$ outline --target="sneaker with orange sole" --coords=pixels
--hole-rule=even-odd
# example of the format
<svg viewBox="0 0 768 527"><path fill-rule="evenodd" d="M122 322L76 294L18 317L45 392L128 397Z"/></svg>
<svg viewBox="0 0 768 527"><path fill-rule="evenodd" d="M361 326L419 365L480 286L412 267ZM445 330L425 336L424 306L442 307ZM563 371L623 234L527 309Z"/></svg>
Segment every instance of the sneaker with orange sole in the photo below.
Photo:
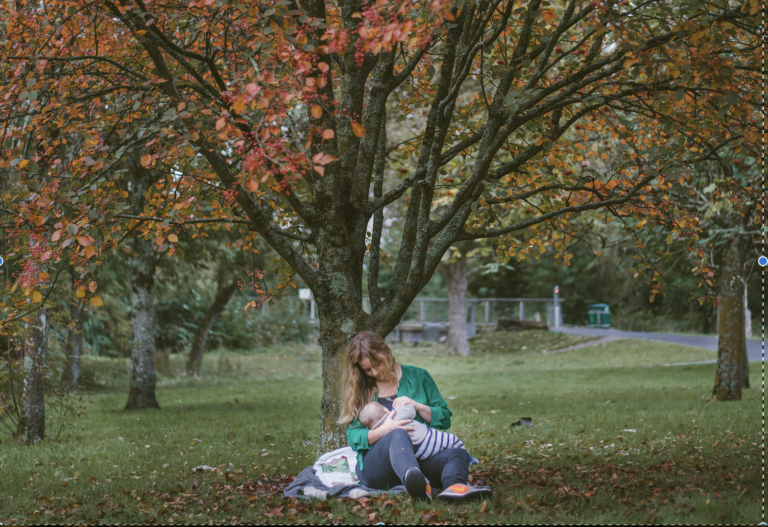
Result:
<svg viewBox="0 0 768 527"><path fill-rule="evenodd" d="M475 486L463 484L455 484L448 487L438 494L438 498L456 501L467 501L489 497L492 493L491 487L485 486Z"/></svg>
<svg viewBox="0 0 768 527"><path fill-rule="evenodd" d="M430 483L418 468L412 467L406 473L403 482L407 492L413 499L417 499L431 501L432 497L432 492Z"/></svg>

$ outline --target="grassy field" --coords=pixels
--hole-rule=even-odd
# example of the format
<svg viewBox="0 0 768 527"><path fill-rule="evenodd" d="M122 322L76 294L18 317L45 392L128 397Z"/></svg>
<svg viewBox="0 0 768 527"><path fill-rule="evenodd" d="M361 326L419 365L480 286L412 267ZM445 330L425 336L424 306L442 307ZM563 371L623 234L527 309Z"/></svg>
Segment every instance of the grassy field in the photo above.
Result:
<svg viewBox="0 0 768 527"><path fill-rule="evenodd" d="M496 495L485 504L412 503L406 496L392 495L370 499L315 502L282 499L282 491L291 477L315 460L319 430L320 356L318 348L290 347L243 354L210 354L205 357L205 374L200 378L179 377L183 357L162 361L158 395L162 410L123 412L127 394L128 362L113 360L85 360L83 366L91 406L66 440L25 447L4 441L0 446L0 523L247 523L573 523L748 524L762 522L760 505L762 444L760 416L760 370L753 363L750 388L740 403L707 402L714 379L714 365L663 366L710 359L716 355L707 350L647 341L616 341L559 353L541 353L552 348L548 334L514 334L514 343L498 348L499 333L482 335L472 342L478 354L465 358L447 354L440 345L393 348L400 362L428 368L453 411L453 429L482 464L472 468L472 480L492 485ZM509 427L522 416L534 419L531 428ZM204 464L221 468L219 472L194 473L191 468Z"/></svg>

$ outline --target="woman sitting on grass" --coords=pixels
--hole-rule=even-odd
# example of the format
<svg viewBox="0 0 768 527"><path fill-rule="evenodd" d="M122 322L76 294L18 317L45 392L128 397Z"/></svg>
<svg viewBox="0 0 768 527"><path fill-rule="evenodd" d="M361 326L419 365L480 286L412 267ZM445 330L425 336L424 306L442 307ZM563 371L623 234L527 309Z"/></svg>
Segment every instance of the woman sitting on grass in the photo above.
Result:
<svg viewBox="0 0 768 527"><path fill-rule="evenodd" d="M373 332L366 331L355 336L349 346L343 376L341 416L337 422L346 428L346 437L349 444L357 453L357 475L363 485L372 488L386 490L402 483L413 499L431 499L431 485L444 488L439 497L454 500L468 500L490 495L490 488L467 485L471 457L464 448L448 448L426 459L418 460L409 434L416 429L409 425L413 420L393 420L395 412L391 412L382 425L370 430L360 422L359 415L364 406L374 400L391 410L401 405L412 405L416 411L416 420L443 431L451 426L451 412L429 373L424 369L397 363L385 341Z"/></svg>

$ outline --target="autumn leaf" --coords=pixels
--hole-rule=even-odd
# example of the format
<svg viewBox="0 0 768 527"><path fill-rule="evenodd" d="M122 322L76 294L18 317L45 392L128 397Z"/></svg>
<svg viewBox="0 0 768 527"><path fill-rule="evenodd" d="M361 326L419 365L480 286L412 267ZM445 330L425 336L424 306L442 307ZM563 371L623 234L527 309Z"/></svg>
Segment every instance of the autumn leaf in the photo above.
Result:
<svg viewBox="0 0 768 527"><path fill-rule="evenodd" d="M85 247L84 253L86 258L90 259L92 257L96 254L96 250L92 245L88 245L90 246Z"/></svg>
<svg viewBox="0 0 768 527"><path fill-rule="evenodd" d="M314 167L313 165L313 170L319 174L322 178L324 175L324 167L323 167L319 165L315 165Z"/></svg>
<svg viewBox="0 0 768 527"><path fill-rule="evenodd" d="M327 129L322 132L322 138L328 140L334 138L335 134L333 130L331 129Z"/></svg>
<svg viewBox="0 0 768 527"><path fill-rule="evenodd" d="M364 137L365 133L365 127L362 125L358 123L353 123L352 126L352 130L355 136L359 137L360 138Z"/></svg>
<svg viewBox="0 0 768 527"><path fill-rule="evenodd" d="M85 287L80 286L80 287L77 288L76 293L76 297L79 299L85 297L86 291Z"/></svg>
<svg viewBox="0 0 768 527"><path fill-rule="evenodd" d="M90 245L93 243L94 239L89 236L81 235L82 236L77 236L77 240L80 245L85 247Z"/></svg>
<svg viewBox="0 0 768 527"><path fill-rule="evenodd" d="M34 291L32 295L32 298L33 302L38 303L39 303L42 301L43 295L38 291Z"/></svg>
<svg viewBox="0 0 768 527"><path fill-rule="evenodd" d="M311 114L313 118L318 119L322 116L322 108L318 105L313 105L311 109Z"/></svg>
<svg viewBox="0 0 768 527"><path fill-rule="evenodd" d="M151 155L145 155L141 157L141 166L146 168L147 167L151 165L153 160Z"/></svg>
<svg viewBox="0 0 768 527"><path fill-rule="evenodd" d="M318 164L323 166L339 159L329 154L324 154L322 151L313 157L313 161Z"/></svg>
<svg viewBox="0 0 768 527"><path fill-rule="evenodd" d="M216 123L215 129L218 131L222 130L225 126L226 124L226 120L223 118L219 118Z"/></svg>
<svg viewBox="0 0 768 527"><path fill-rule="evenodd" d="M759 137L759 135L755 132L750 130L746 130L744 134L745 139L751 143L756 143Z"/></svg>
<svg viewBox="0 0 768 527"><path fill-rule="evenodd" d="M24 159L18 165L20 169L26 168L29 164L29 160Z"/></svg>
<svg viewBox="0 0 768 527"><path fill-rule="evenodd" d="M91 281L89 284L88 288L92 293L96 291L97 287L97 283L95 281Z"/></svg>
<svg viewBox="0 0 768 527"><path fill-rule="evenodd" d="M37 226L41 226L45 223L46 217L44 216L33 216L29 219Z"/></svg>
<svg viewBox="0 0 768 527"><path fill-rule="evenodd" d="M170 234L168 237L168 241L172 242L173 243L177 243L178 241L178 236L175 234Z"/></svg>
<svg viewBox="0 0 768 527"><path fill-rule="evenodd" d="M90 300L90 304L95 307L103 306L103 302L102 299L98 296L93 296Z"/></svg>

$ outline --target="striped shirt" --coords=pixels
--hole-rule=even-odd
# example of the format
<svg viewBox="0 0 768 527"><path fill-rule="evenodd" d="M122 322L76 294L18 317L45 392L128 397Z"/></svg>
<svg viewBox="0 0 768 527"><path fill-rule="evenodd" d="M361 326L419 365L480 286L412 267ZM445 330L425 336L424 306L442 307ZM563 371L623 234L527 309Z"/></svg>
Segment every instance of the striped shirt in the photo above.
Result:
<svg viewBox="0 0 768 527"><path fill-rule="evenodd" d="M427 435L419 446L415 454L416 458L420 460L425 460L442 451L449 448L457 448L466 449L462 441L456 436L452 434L429 427L428 428Z"/></svg>

